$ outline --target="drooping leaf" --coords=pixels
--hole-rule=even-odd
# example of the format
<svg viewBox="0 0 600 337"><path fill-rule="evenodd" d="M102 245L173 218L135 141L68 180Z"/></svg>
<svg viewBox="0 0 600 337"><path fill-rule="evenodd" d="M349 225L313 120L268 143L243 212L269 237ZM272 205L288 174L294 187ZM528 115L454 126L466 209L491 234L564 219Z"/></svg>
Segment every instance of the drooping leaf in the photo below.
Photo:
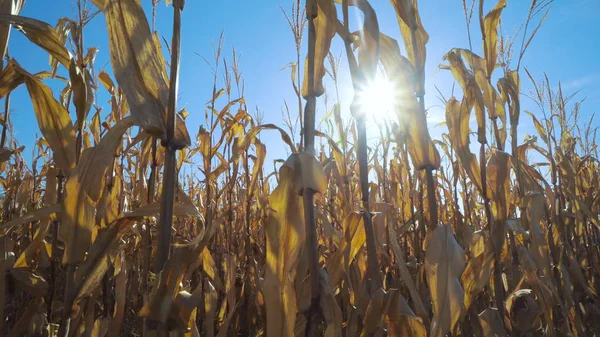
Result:
<svg viewBox="0 0 600 337"><path fill-rule="evenodd" d="M120 121L108 131L97 146L84 150L76 168L66 182L63 202L62 219L60 230L60 237L66 244L63 263L77 263L81 262L90 246L92 237L92 229L95 223L95 216L96 206L104 190L106 175L113 162L116 149L122 142L122 136L133 124L132 118L128 117Z"/></svg>
<svg viewBox="0 0 600 337"><path fill-rule="evenodd" d="M169 85L165 64L157 35L151 34L149 25L139 0L130 1L122 0L109 0L102 4L97 3L105 15L108 30L111 61L116 80L124 94L131 109L131 113L137 124L147 131L166 141L167 115L167 109ZM175 148L182 148L190 145L190 138L185 123L181 117L177 114L174 144Z"/></svg>
<svg viewBox="0 0 600 337"><path fill-rule="evenodd" d="M482 27L482 31L485 36L485 40L484 48L488 77L490 77L496 66L497 55L498 29L502 12L506 5L506 0L498 0L494 8L485 16L484 23L484 27Z"/></svg>
<svg viewBox="0 0 600 337"><path fill-rule="evenodd" d="M269 197L269 216L265 226L266 236L266 258L264 284L264 292L267 320L267 333L269 337L280 336L293 336L296 316L296 296L293 282L299 258L299 253L306 235L303 218L303 204L298 192L302 186L296 186L297 178L303 174L298 171L298 159L292 155L280 170L279 184Z"/></svg>
<svg viewBox="0 0 600 337"><path fill-rule="evenodd" d="M430 286L431 296L433 304L433 316L431 324L430 333L431 337L440 337L444 336L453 329L459 318L463 310L464 303L464 291L460 283L460 278L465 268L466 261L464 252L456 240L449 226L441 226L434 230L429 239L427 245L425 263L425 267L428 283Z"/></svg>
<svg viewBox="0 0 600 337"><path fill-rule="evenodd" d="M0 13L0 23L5 24L12 24L14 28L22 32L29 40L45 50L67 68L69 67L71 56L61 39L53 27L44 22L34 19L26 17L15 15Z"/></svg>
<svg viewBox="0 0 600 337"><path fill-rule="evenodd" d="M416 72L416 79L415 86L413 91L419 95L423 95L425 91L424 84L424 71L426 56L426 47L429 37L422 24L418 10L417 0L389 0L394 7L400 27L404 43L409 60L412 64Z"/></svg>
<svg viewBox="0 0 600 337"><path fill-rule="evenodd" d="M323 78L325 74L325 59L329 52L331 41L336 33L336 28L337 18L336 9L333 0L314 0L314 6L317 12L313 21L315 29L314 64L313 85L309 87L308 60L308 56L305 62L304 70L304 78L302 86L302 96L306 98L311 95L318 97L322 95L325 91L323 84ZM312 87L313 93L309 92Z"/></svg>
<svg viewBox="0 0 600 337"><path fill-rule="evenodd" d="M75 147L76 141L75 134L75 130L68 112L53 96L52 90L36 77L30 74L18 66L17 71L22 74L30 96L37 121L40 129L51 149L57 166L68 176L75 165Z"/></svg>
<svg viewBox="0 0 600 337"><path fill-rule="evenodd" d="M390 337L400 337L404 336L421 337L427 337L427 331L425 326L419 317L416 316L409 306L405 299L399 291L395 289L391 289L388 293L388 298L389 304L387 314L389 323L388 328L388 333Z"/></svg>
<svg viewBox="0 0 600 337"><path fill-rule="evenodd" d="M6 51L8 46L9 36L10 38L11 25L4 24L0 26L0 70L4 69L4 60L6 55ZM23 7L24 0L2 0L0 3L0 14L18 15Z"/></svg>

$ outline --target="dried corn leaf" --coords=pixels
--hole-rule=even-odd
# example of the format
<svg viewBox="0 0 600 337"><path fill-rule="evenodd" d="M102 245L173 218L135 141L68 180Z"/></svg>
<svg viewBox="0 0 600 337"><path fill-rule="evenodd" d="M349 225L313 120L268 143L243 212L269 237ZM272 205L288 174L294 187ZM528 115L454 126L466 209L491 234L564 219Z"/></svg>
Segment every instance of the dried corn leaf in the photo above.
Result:
<svg viewBox="0 0 600 337"><path fill-rule="evenodd" d="M429 37L422 24L418 10L417 0L390 0L390 3L394 6L401 31L405 47L409 60L412 64L416 72L416 79L414 91L417 95L423 95L425 91L424 84L424 69L426 57L426 47Z"/></svg>
<svg viewBox="0 0 600 337"><path fill-rule="evenodd" d="M1 13L0 16L0 24L12 24L14 28L22 32L29 40L45 50L67 68L69 67L71 56L58 34L53 27L44 22L30 18L16 15L5 14Z"/></svg>
<svg viewBox="0 0 600 337"><path fill-rule="evenodd" d="M389 303L387 312L388 326L388 335L391 337L402 337L406 336L417 337L427 337L427 331L424 324L419 317L416 316L409 306L405 299L399 291L395 289L390 289L387 294Z"/></svg>
<svg viewBox="0 0 600 337"><path fill-rule="evenodd" d="M6 55L6 51L8 47L8 43L10 35L11 27L12 26L4 24L0 26L0 70L4 69L4 60ZM0 14L18 15L20 12L24 3L24 0L0 0Z"/></svg>
<svg viewBox="0 0 600 337"><path fill-rule="evenodd" d="M484 27L481 28L484 35L484 50L487 68L488 79L491 76L496 66L498 46L497 47L498 37L498 28L500 21L502 11L506 6L506 0L498 0L494 8L485 16L484 23Z"/></svg>
<svg viewBox="0 0 600 337"><path fill-rule="evenodd" d="M26 85L31 99L40 130L52 150L53 156L57 166L68 176L75 165L75 130L68 112L53 96L52 90L39 79L19 67L17 70L24 76Z"/></svg>
<svg viewBox="0 0 600 337"><path fill-rule="evenodd" d="M326 261L326 268L328 271L333 285L338 285L347 271L348 273L348 268L358 252L363 246L366 240L366 236L363 223L364 217L359 212L352 212L343 220L344 237L335 253Z"/></svg>
<svg viewBox="0 0 600 337"><path fill-rule="evenodd" d="M301 186L297 186L296 180L303 175L298 170L299 159L294 156L289 158L280 170L280 177L278 185L269 197L269 208L268 219L265 225L266 237L266 258L264 284L264 292L267 320L267 337L282 336L293 336L297 309L296 304L296 296L293 282L296 272L296 268L299 258L299 253L305 238L305 233L303 217L303 205L298 192Z"/></svg>
<svg viewBox="0 0 600 337"><path fill-rule="evenodd" d="M108 0L101 6L107 22L111 60L115 76L120 88L123 92L131 109L131 113L137 124L145 130L166 141L167 109L169 86L164 59L157 36L151 34L147 20L139 0ZM180 149L190 145L190 138L183 119L177 114L174 146Z"/></svg>
<svg viewBox="0 0 600 337"><path fill-rule="evenodd" d="M313 8L317 9L317 13L307 13L316 17L313 19L315 29L314 64L313 85L309 86L308 61L308 56L305 61L304 80L302 86L302 96L306 98L313 95L317 97L322 95L325 91L323 84L323 78L326 72L324 62L329 52L331 41L336 33L337 15L335 6L333 0L314 0ZM314 92L308 92L311 88Z"/></svg>
<svg viewBox="0 0 600 337"><path fill-rule="evenodd" d="M76 168L66 182L63 203L62 220L60 228L60 237L66 244L63 263L80 263L83 259L90 246L92 237L92 230L95 223L96 206L99 201L105 185L105 177L114 159L114 154L117 148L122 142L122 135L134 124L131 117L120 120L114 127L109 130L96 147L85 149Z"/></svg>
<svg viewBox="0 0 600 337"><path fill-rule="evenodd" d="M462 166L469 177L481 193L483 191L481 179L481 171L476 157L470 151L470 142L469 138L470 132L469 124L471 107L467 100L463 98L462 104L453 97L448 100L446 107L446 121L450 136L452 146L456 151Z"/></svg>
<svg viewBox="0 0 600 337"><path fill-rule="evenodd" d="M433 231L427 243L425 263L425 267L428 283L430 288L433 305L433 316L431 324L430 333L432 337L440 337L444 336L453 329L459 318L464 308L464 291L460 283L460 278L465 268L465 255L463 250L459 245L454 236L449 226L441 226Z"/></svg>
<svg viewBox="0 0 600 337"><path fill-rule="evenodd" d="M50 221L41 221L41 223L35 234L33 239L21 254L15 263L13 268L23 268L32 267L31 264L35 261L40 249L45 249L45 245L44 240L50 228Z"/></svg>
<svg viewBox="0 0 600 337"><path fill-rule="evenodd" d="M473 252L473 256L469 261L460 279L461 284L464 289L464 311L468 310L478 294L485 288L491 276L494 258L494 249L492 240L485 240L483 236L477 236L477 240L471 248L471 252Z"/></svg>

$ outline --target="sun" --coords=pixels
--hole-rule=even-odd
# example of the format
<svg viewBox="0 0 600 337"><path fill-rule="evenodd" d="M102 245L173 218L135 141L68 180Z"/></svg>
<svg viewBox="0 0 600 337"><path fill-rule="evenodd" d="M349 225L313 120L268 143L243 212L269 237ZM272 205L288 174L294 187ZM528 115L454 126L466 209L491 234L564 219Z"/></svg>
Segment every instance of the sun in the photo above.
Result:
<svg viewBox="0 0 600 337"><path fill-rule="evenodd" d="M361 112L365 114L369 118L378 119L391 117L395 110L397 104L396 100L397 94L397 89L394 84L387 79L384 75L378 73L373 80L368 83L357 92L357 101L360 105Z"/></svg>

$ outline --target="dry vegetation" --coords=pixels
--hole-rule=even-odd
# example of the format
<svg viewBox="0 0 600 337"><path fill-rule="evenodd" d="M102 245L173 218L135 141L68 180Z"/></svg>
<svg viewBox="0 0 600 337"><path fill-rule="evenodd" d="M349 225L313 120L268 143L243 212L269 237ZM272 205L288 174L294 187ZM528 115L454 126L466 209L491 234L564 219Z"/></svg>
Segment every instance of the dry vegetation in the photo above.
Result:
<svg viewBox="0 0 600 337"><path fill-rule="evenodd" d="M3 196L0 232L0 271L0 335L15 336L173 336L551 336L596 336L600 327L600 220L599 162L594 127L579 124L579 103L546 80L537 83L521 65L521 58L542 21L550 1L534 1L519 39L499 37L499 23L506 0L500 0L485 14L483 1L463 2L467 27L481 27L481 53L472 48L449 50L441 67L450 70L462 92L445 100L447 132L438 140L431 139L426 123L424 66L428 36L419 16L415 0L392 0L402 36L401 43L380 32L377 17L367 0L311 0L305 10L298 1L288 19L299 49L292 71L302 130L300 143L293 141L294 133L251 116L243 97L243 83L235 52L229 64L222 58L220 44L216 50L214 86L204 125L192 140L185 126L186 110L176 111L182 0L172 1L174 32L166 60L138 0L93 0L93 5L80 1L75 19L61 18L56 27L19 15L22 0L0 1L0 44L6 54L10 25L51 55L49 71L32 74L7 55L0 74L0 96L5 100L0 151ZM329 132L315 129L315 99L324 94L323 76L330 76L336 86L340 69L328 50L335 35L342 39L355 93L350 121L342 118L338 101L327 116ZM381 67L397 87L398 117L380 125L380 136L376 143L367 142L364 107L359 93ZM26 160L10 124L10 92L21 84L27 87L41 134L33 147L33 160ZM98 11L107 19L112 73L94 70L95 49L84 49L83 27ZM260 132L278 132L292 154L272 172L265 163L267 147L260 141ZM531 95L540 109L532 114L520 108L524 79L535 84ZM538 133L518 142L519 121L531 118ZM364 25L359 32L348 32L350 14L357 9L365 15ZM106 90L112 98L103 111L96 103L95 92ZM44 82L63 80L64 90L54 93ZM309 47L303 67L301 49L303 36ZM288 109L286 125L294 127L295 112ZM56 75L61 66L68 71L68 79ZM534 151L542 163L534 164L528 159ZM477 127L471 132L470 119L474 113ZM187 175L182 169L186 164L194 169Z"/></svg>

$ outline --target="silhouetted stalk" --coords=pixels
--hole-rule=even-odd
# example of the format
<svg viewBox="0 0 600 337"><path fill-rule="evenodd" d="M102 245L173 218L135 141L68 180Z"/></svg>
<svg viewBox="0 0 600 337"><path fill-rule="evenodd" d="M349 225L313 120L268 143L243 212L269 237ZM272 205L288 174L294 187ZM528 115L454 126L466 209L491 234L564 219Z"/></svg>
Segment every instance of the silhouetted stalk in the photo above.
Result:
<svg viewBox="0 0 600 337"><path fill-rule="evenodd" d="M174 143L174 139L176 118L176 110L178 83L180 52L181 12L183 8L183 0L174 0L173 5L174 15L171 59L169 97L167 115L167 135L166 140L162 144L165 148L165 158L163 178L163 184L161 200L159 230L156 262L155 266L157 273L161 271L169 257L170 251L172 221L174 206L174 197L176 185L176 148ZM164 325L159 327L158 332L159 336L163 335L168 336L168 328Z"/></svg>
<svg viewBox="0 0 600 337"><path fill-rule="evenodd" d="M0 278L0 335L3 335L4 327L4 318L5 298L6 290L4 273ZM6 134L8 126L8 114L10 102L10 92L6 95L5 100L4 123L2 127L2 135L0 141L0 148L4 148L6 140ZM0 238L0 271L5 271L6 253L6 234ZM7 215L6 208L3 216L3 220L7 221L8 213Z"/></svg>
<svg viewBox="0 0 600 337"><path fill-rule="evenodd" d="M4 119L4 123L2 127L2 133L0 141L0 148L4 148L6 141L6 136L8 125L8 118L10 102L10 92L6 95L5 99L4 110L4 116L3 114Z"/></svg>
<svg viewBox="0 0 600 337"><path fill-rule="evenodd" d="M365 111L361 111L360 107L356 104L352 104L350 108L356 122L357 132L357 154L359 165L359 174L362 204L363 209L362 214L364 221L367 249L367 289L370 294L382 286L382 279L379 271L375 238L369 204L368 159L367 136L366 137ZM359 74L357 64L351 46L351 42L349 38L344 38L344 44L351 75L355 94L357 91L356 83L365 79L355 77ZM343 0L342 5L345 32L349 30L348 0Z"/></svg>
<svg viewBox="0 0 600 337"><path fill-rule="evenodd" d="M51 322L52 316L52 306L55 295L56 287L55 282L57 274L58 268L60 262L58 258L58 242L59 228L60 224L59 220L54 220L52 223L52 230L51 253L51 264L49 285L47 303L47 316L48 322ZM56 199L58 203L62 202L62 197L63 181L64 177L62 171L58 170L57 179L58 183L56 193Z"/></svg>
<svg viewBox="0 0 600 337"><path fill-rule="evenodd" d="M142 274L142 284L143 304L146 305L148 300L148 281L151 262L152 245L151 224L150 220L147 220L145 224L145 228L142 234L144 243ZM151 151L152 159L149 179L148 180L147 203L149 204L153 202L155 196L157 164L156 156L157 148L157 140L152 138L152 146ZM148 333L146 325L146 317L143 317L142 333L142 337L148 336Z"/></svg>
<svg viewBox="0 0 600 337"><path fill-rule="evenodd" d="M307 322L305 336L316 336L319 323L320 309L320 291L319 272L318 245L314 206L314 199L315 191L308 187L304 187L302 192L303 194L303 201L309 265L311 290L311 303L309 308L305 315ZM308 21L308 63L307 67L308 79L308 94L304 111L304 123L303 128L304 140L304 150L312 155L315 154L314 142L315 130L316 96L314 92L314 67L315 45L316 35L314 21L317 15L317 4L315 0L306 2L306 13Z"/></svg>

